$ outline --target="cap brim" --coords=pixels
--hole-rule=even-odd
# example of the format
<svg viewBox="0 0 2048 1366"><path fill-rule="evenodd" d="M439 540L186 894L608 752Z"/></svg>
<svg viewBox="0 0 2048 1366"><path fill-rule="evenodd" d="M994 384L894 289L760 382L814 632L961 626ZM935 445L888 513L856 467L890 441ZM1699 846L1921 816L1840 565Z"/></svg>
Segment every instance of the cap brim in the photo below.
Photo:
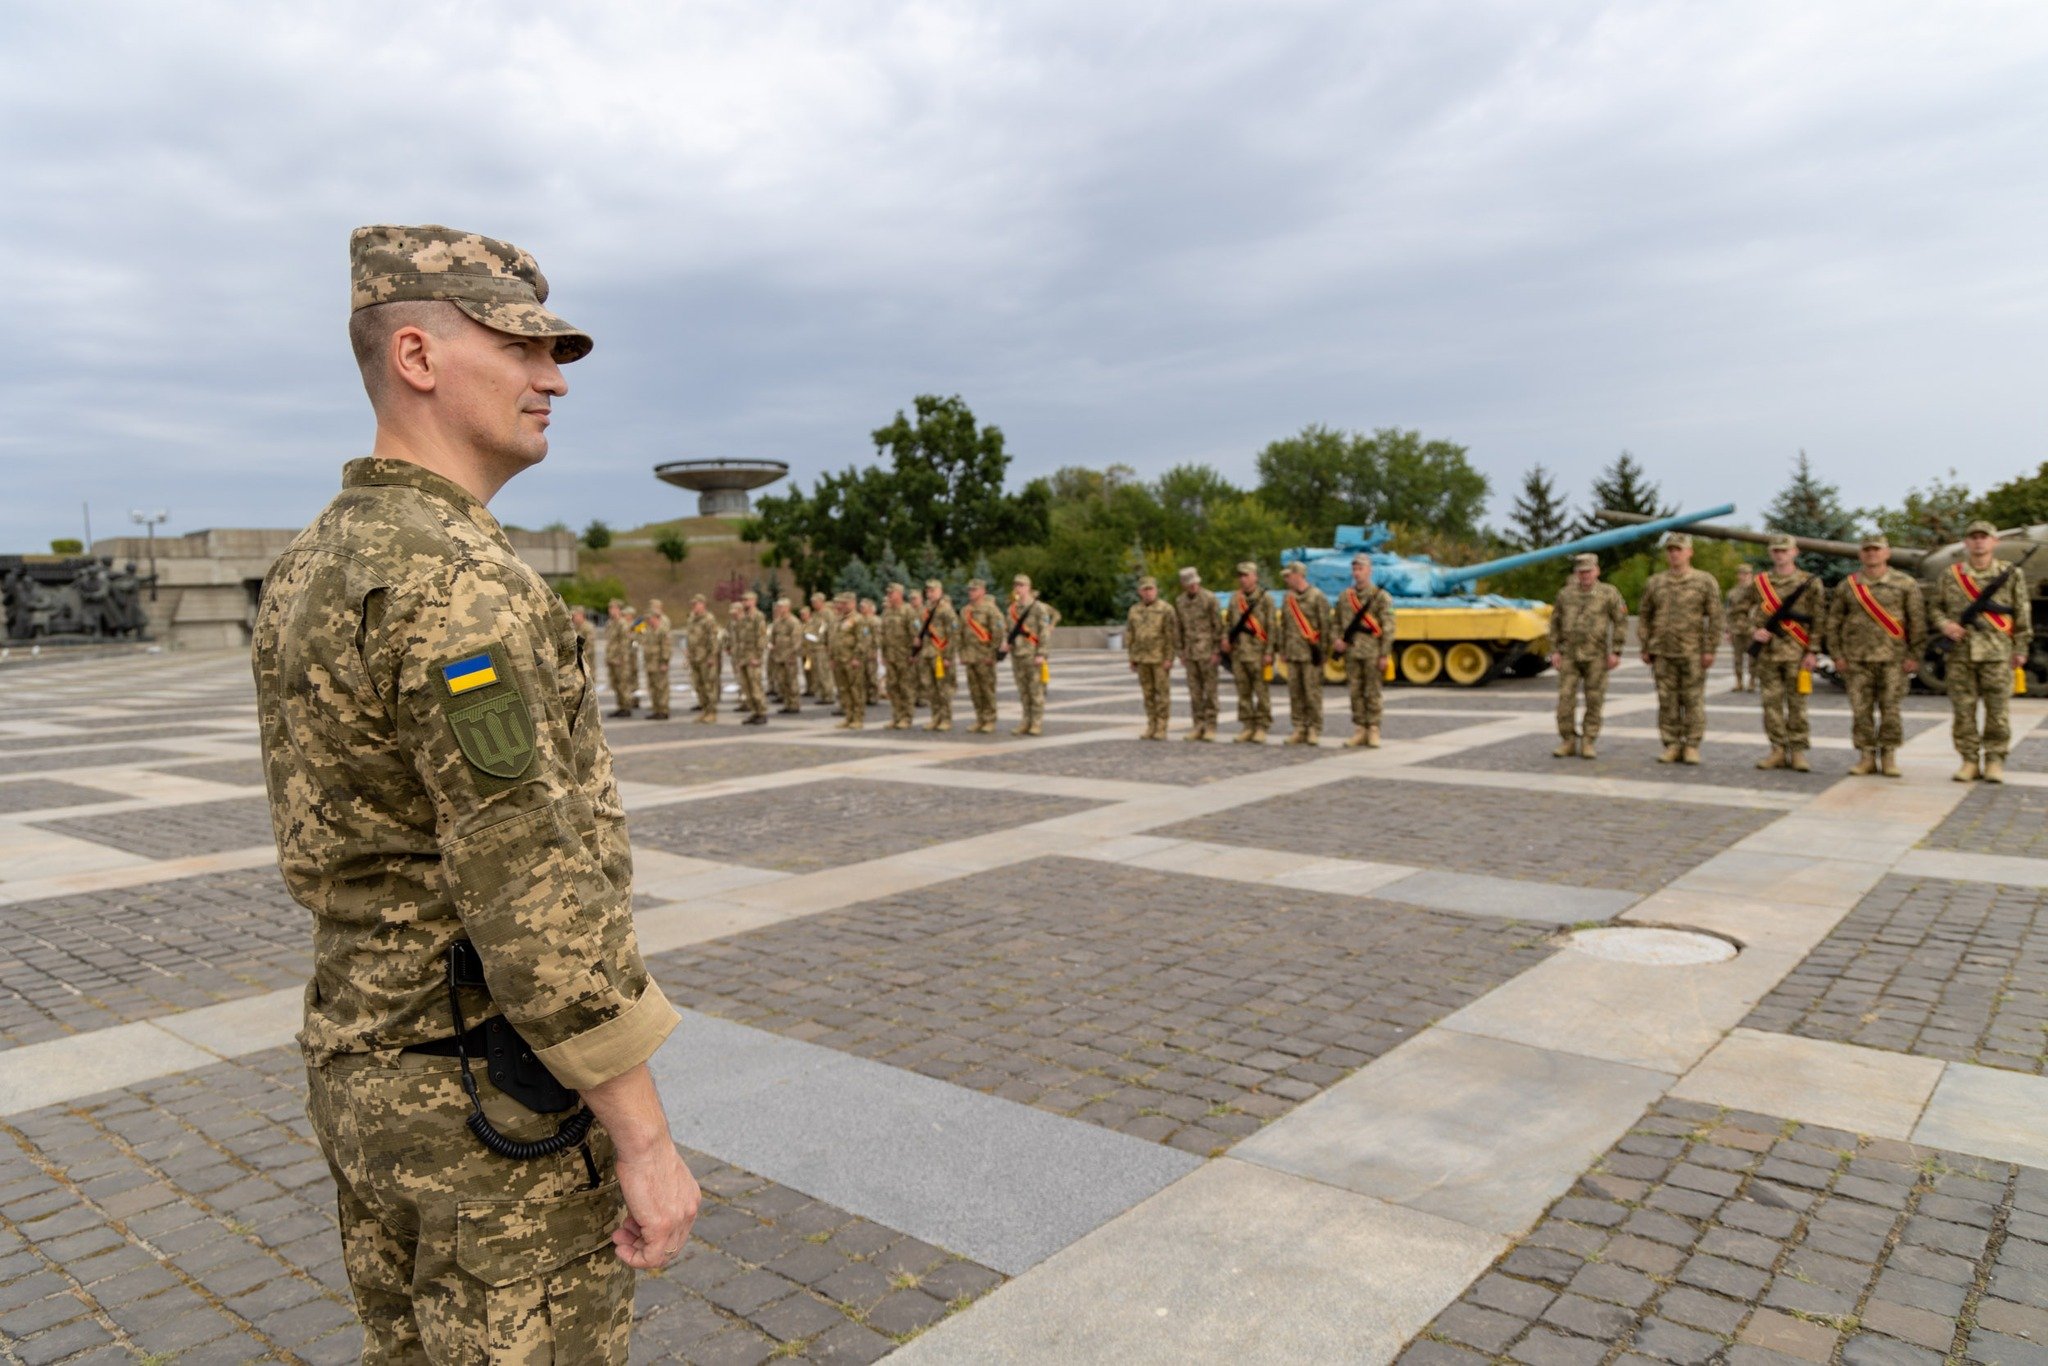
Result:
<svg viewBox="0 0 2048 1366"><path fill-rule="evenodd" d="M587 356L595 346L591 337L539 304L520 302L483 302L466 299L451 300L468 316L480 324L493 330L516 336L550 338L554 340L553 355L558 364L567 364Z"/></svg>

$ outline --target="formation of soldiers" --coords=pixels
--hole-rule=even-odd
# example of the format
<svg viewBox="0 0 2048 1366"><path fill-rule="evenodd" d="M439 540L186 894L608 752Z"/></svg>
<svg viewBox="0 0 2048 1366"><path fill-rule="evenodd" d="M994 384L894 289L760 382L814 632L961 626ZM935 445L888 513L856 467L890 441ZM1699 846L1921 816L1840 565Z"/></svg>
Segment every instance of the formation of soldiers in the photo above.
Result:
<svg viewBox="0 0 2048 1366"><path fill-rule="evenodd" d="M1713 576L1693 567L1691 537L1675 532L1663 538L1667 567L1649 579L1638 608L1638 646L1656 681L1662 762L1697 765L1704 734L1704 680L1723 638L1736 651L1736 690L1758 692L1768 752L1757 768L1811 772L1807 699L1813 671L1824 657L1847 687L1858 759L1850 775L1900 777L1896 753L1904 741L1900 705L1933 631L1945 642L1945 674L1953 714L1952 739L1961 761L1954 780L2002 782L2011 740L2009 701L2031 645L2031 599L2023 568L1998 563L1996 527L1979 519L1965 528L1965 555L1927 593L1915 578L1890 567L1890 544L1882 534L1861 540L1858 568L1832 589L1798 566L1798 546L1788 535L1769 541L1770 568L1741 575L1725 598ZM1559 681L1557 757L1595 757L1608 671L1617 666L1625 643L1627 614L1619 592L1600 580L1597 556L1581 554L1555 605L1550 629Z"/></svg>

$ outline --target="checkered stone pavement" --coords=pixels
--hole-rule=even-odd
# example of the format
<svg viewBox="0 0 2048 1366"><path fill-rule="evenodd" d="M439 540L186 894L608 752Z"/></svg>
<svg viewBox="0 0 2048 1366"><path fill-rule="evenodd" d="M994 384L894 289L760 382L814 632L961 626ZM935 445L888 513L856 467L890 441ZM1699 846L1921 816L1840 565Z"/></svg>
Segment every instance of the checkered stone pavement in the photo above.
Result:
<svg viewBox="0 0 2048 1366"><path fill-rule="evenodd" d="M1802 774L1785 770L1758 771L1753 765L1768 752L1762 741L1753 747L1709 743L1702 747L1699 766L1658 763L1662 747L1657 741L1604 736L1598 739L1596 760L1552 758L1558 740L1554 732L1517 738L1467 750L1431 762L1429 767L1496 772L1520 772L1575 777L1598 777L1683 784L1700 783L1765 790L1820 792L1854 762L1848 755L1826 751L1812 756L1814 772Z"/></svg>
<svg viewBox="0 0 2048 1366"><path fill-rule="evenodd" d="M1667 1100L1651 1109L1518 1244L1433 1322L1399 1359L1401 1366L1477 1366L1494 1361L1544 1366L1594 1366L1598 1363L1761 1366L1840 1362L1847 1366L1938 1366L1944 1362L2037 1364L2048 1340L2048 1172L1768 1117Z"/></svg>
<svg viewBox="0 0 2048 1366"><path fill-rule="evenodd" d="M168 859L272 846L275 840L267 797L254 796L147 810L80 816L37 824L38 828L104 845L153 859Z"/></svg>
<svg viewBox="0 0 2048 1366"><path fill-rule="evenodd" d="M1545 929L1327 894L1294 892L1055 857L880 900L653 958L650 969L676 1003L1201 1154L1224 1149L1441 1017L1550 955Z"/></svg>
<svg viewBox="0 0 2048 1366"><path fill-rule="evenodd" d="M182 763L164 770L177 776L239 787L263 787L267 781L261 759L242 759L214 760Z"/></svg>
<svg viewBox="0 0 2048 1366"><path fill-rule="evenodd" d="M85 749L77 748L45 753L19 754L0 756L0 776L40 773L63 769L108 766L138 766L171 761L185 757L175 751L118 745L112 745L101 749Z"/></svg>
<svg viewBox="0 0 2048 1366"><path fill-rule="evenodd" d="M96 726L82 733L66 735L42 735L0 739L0 754L12 755L32 751L43 751L106 743L110 739L126 742L221 736L224 732L214 726L180 724L135 726L116 728Z"/></svg>
<svg viewBox="0 0 2048 1366"><path fill-rule="evenodd" d="M2048 857L2048 790L1977 783L1953 813L1922 841L1924 847L2039 859Z"/></svg>
<svg viewBox="0 0 2048 1366"><path fill-rule="evenodd" d="M932 732L925 728L929 715L919 711L916 723L910 730L887 730L888 708L870 709L864 729L856 731L828 730L830 736L878 745L927 744L986 745L1018 742L1014 730L1021 722L1021 715L1012 704L1000 708L995 732L976 734L969 731L974 721L972 706L956 698L951 732ZM1066 713L1048 711L1042 726L1044 738L1093 733L1114 733L1117 728L1113 718L1065 719Z"/></svg>
<svg viewBox="0 0 2048 1366"><path fill-rule="evenodd" d="M997 772L1156 783L1178 786L1197 785L1326 757L1318 751L1299 747L1150 742L1118 737L1095 744L1028 749L952 762L945 767L982 772Z"/></svg>
<svg viewBox="0 0 2048 1366"><path fill-rule="evenodd" d="M1358 778L1153 830L1152 835L1294 851L1319 857L1352 857L1528 880L1637 891L1651 891L1773 820L1775 811L1600 797L1557 798L1546 794L1406 783L1391 793L1386 783Z"/></svg>
<svg viewBox="0 0 2048 1366"><path fill-rule="evenodd" d="M1975 1062L2038 1074L2048 1072L2048 890L1895 876L1882 880L1812 953L1761 1002L1746 1021L1749 1027L1957 1061Z"/></svg>
<svg viewBox="0 0 2048 1366"><path fill-rule="evenodd" d="M99 789L47 779L27 779L11 782L0 782L0 815L105 803L120 800L117 794Z"/></svg>
<svg viewBox="0 0 2048 1366"><path fill-rule="evenodd" d="M657 749L622 750L615 752L614 765L618 779L672 786L688 786L849 761L861 756L842 747L734 741Z"/></svg>

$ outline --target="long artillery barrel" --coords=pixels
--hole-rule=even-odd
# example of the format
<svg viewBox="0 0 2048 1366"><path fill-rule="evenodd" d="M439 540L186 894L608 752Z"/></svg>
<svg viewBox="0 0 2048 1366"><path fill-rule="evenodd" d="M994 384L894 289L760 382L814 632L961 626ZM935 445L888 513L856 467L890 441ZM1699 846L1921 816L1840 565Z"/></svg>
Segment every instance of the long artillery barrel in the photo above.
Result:
<svg viewBox="0 0 2048 1366"><path fill-rule="evenodd" d="M1674 529L1691 528L1703 519L1734 513L1734 504L1724 504L1712 508L1643 522L1593 534L1560 544L1469 566L1436 568L1434 592L1441 595L1473 581L1507 572L1524 566L1626 543Z"/></svg>
<svg viewBox="0 0 2048 1366"><path fill-rule="evenodd" d="M1766 545L1778 533L1760 532L1742 528L1695 524L1689 528L1691 533L1712 538ZM1802 551L1856 559L1860 552L1859 543L1793 536L1794 544ZM1639 526L1650 521L1644 515L1603 509L1596 514L1599 519L1620 526ZM1893 546L1890 560L1902 567L1915 565L1930 552L1923 548Z"/></svg>

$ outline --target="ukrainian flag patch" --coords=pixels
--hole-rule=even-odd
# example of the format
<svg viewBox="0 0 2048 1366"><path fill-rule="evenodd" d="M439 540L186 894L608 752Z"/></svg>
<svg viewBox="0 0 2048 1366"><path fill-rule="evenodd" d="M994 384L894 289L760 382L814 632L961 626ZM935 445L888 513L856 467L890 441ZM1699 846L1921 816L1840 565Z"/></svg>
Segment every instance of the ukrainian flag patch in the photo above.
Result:
<svg viewBox="0 0 2048 1366"><path fill-rule="evenodd" d="M489 654L485 653L444 666L441 670L444 684L451 696L457 696L496 683L497 676Z"/></svg>

